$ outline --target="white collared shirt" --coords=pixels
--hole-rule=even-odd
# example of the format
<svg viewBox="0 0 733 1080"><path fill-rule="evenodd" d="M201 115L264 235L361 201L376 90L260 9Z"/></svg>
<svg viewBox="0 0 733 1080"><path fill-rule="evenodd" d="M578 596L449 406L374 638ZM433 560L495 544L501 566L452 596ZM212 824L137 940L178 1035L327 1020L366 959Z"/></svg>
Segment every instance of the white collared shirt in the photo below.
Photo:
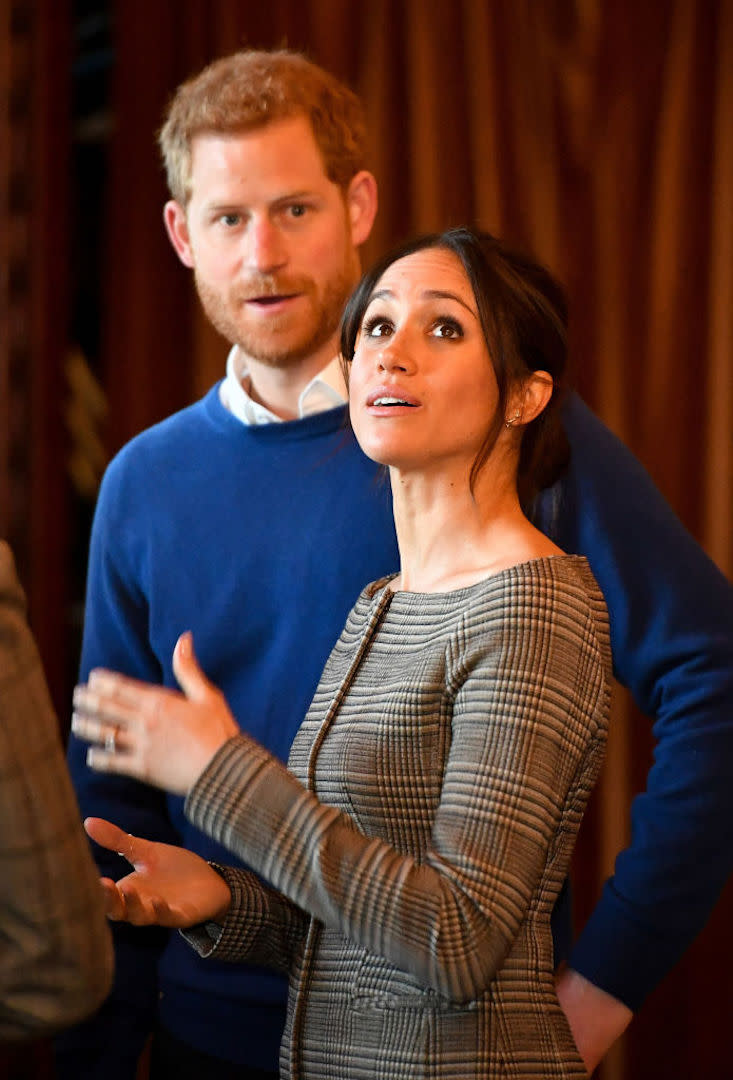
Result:
<svg viewBox="0 0 733 1080"><path fill-rule="evenodd" d="M221 402L231 413L247 426L251 426L284 421L266 407L254 401L242 385L249 377L246 359L235 344L228 354L225 377L221 384L219 392ZM334 357L325 368L308 383L300 394L298 402L298 419L334 408L347 402L346 388L338 357Z"/></svg>

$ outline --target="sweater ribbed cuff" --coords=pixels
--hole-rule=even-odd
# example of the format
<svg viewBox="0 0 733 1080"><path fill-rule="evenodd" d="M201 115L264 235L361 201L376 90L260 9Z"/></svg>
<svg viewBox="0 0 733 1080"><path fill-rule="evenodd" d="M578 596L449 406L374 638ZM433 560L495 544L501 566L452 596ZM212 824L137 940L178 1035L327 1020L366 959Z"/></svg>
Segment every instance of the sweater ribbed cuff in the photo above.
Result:
<svg viewBox="0 0 733 1080"><path fill-rule="evenodd" d="M689 942L681 935L658 933L632 916L628 906L613 888L611 884L607 882L600 900L584 928L569 957L568 964L595 985L621 1001L633 1011L637 1011L645 999L678 961Z"/></svg>

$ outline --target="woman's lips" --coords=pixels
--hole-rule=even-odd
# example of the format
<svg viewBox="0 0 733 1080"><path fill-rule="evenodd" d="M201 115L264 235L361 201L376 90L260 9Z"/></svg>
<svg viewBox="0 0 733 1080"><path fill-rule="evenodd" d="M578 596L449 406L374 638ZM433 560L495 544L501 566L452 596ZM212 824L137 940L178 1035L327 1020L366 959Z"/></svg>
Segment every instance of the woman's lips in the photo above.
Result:
<svg viewBox="0 0 733 1080"><path fill-rule="evenodd" d="M377 411L381 413L387 413L420 407L420 402L411 394L399 386L393 386L387 387L383 386L377 388L370 392L366 400L366 404L370 411Z"/></svg>

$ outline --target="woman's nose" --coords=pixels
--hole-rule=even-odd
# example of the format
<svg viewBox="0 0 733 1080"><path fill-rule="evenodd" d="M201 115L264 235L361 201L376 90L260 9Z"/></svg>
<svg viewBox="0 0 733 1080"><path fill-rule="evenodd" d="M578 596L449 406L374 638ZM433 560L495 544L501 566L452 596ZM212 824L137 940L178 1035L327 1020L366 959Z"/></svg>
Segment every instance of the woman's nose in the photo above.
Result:
<svg viewBox="0 0 733 1080"><path fill-rule="evenodd" d="M387 372L396 371L407 372L414 371L414 365L404 341L393 338L380 349L377 359L379 368Z"/></svg>

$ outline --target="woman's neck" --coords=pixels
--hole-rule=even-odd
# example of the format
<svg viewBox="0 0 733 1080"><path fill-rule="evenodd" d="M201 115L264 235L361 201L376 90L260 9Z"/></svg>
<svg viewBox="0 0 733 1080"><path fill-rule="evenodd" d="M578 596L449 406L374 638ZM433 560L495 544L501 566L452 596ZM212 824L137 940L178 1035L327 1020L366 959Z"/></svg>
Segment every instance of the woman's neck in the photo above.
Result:
<svg viewBox="0 0 733 1080"><path fill-rule="evenodd" d="M393 586L397 589L416 592L450 591L471 585L503 569L529 559L563 553L548 538L531 524L521 510L513 476L497 476L495 472L479 472L473 494L464 473L459 479L444 472L437 476L424 474L408 475L393 468L391 472L395 522L400 553L401 574Z"/></svg>

